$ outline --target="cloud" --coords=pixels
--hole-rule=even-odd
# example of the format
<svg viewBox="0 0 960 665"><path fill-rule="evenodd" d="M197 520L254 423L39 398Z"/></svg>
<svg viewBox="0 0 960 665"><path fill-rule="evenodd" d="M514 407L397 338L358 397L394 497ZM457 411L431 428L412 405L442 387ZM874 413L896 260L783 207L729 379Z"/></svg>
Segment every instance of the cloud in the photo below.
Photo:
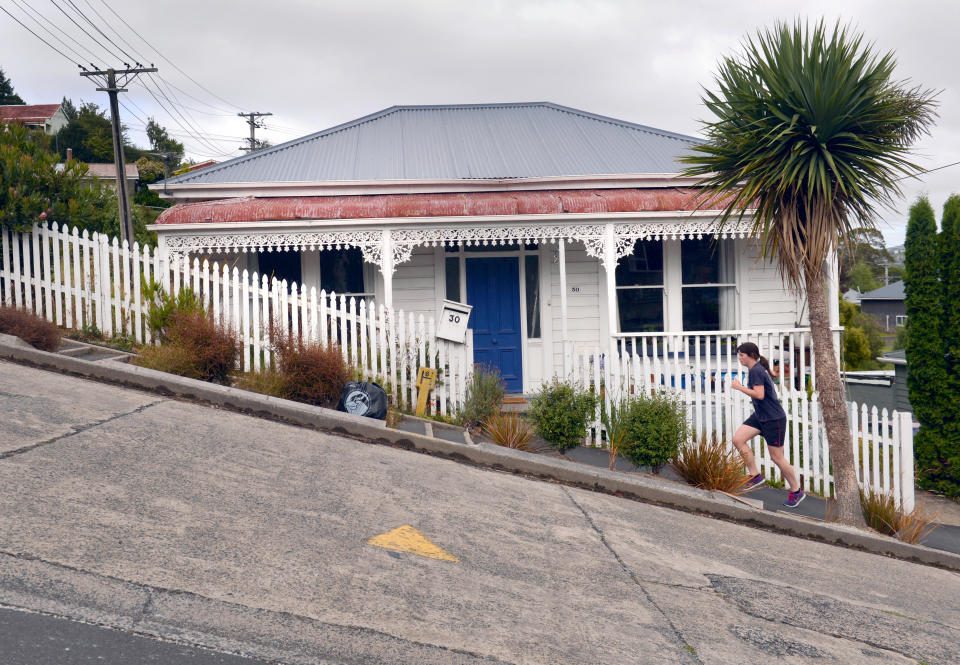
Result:
<svg viewBox="0 0 960 665"><path fill-rule="evenodd" d="M932 167L960 160L960 127L955 59L945 55L955 42L960 6L927 0L909 3L842 0L799 3L689 0L684 2L547 0L537 1L394 0L231 2L90 0L92 5L133 45L150 57L168 80L198 100L176 91L181 103L195 108L187 115L220 150L234 154L249 130L236 111L271 111L273 115L258 135L277 143L344 122L396 104L549 101L682 133L696 134L705 112L700 100L701 86L710 86L718 59L735 52L745 36L775 21L806 17L849 21L881 50L895 50L901 76L942 91L940 120L932 135L920 144L922 166ZM4 45L1 65L23 98L36 103L57 101L63 96L106 104L106 99L67 62L5 16L0 14L0 40ZM960 180L960 166L904 183L905 203L881 218L890 241L900 240L908 206L920 192L927 191L938 207ZM213 152L136 85L123 95L137 115L152 115L181 137L198 157ZM108 4L167 57L230 105L197 87L112 16ZM65 27L70 25L53 7L38 4L36 9ZM138 142L146 143L134 120L122 111ZM71 33L99 54L99 49L74 28Z"/></svg>

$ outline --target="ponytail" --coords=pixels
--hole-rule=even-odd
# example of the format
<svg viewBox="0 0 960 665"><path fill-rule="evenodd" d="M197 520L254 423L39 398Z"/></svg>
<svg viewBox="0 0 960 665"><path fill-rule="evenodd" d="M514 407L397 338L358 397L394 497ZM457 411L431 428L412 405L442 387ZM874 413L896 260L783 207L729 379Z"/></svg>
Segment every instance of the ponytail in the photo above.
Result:
<svg viewBox="0 0 960 665"><path fill-rule="evenodd" d="M770 369L769 363L766 358L760 355L758 346L750 341L742 344L737 347L737 351L746 355L758 361L768 373Z"/></svg>

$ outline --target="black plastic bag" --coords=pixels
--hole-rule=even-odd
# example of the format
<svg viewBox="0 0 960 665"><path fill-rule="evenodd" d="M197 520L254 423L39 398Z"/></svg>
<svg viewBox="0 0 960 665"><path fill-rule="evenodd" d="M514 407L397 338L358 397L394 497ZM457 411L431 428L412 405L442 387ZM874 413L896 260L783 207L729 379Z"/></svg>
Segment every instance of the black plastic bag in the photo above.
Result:
<svg viewBox="0 0 960 665"><path fill-rule="evenodd" d="M384 389L376 383L358 382L347 382L342 392L340 401L337 406L338 410L356 415L385 420L387 413L387 395Z"/></svg>

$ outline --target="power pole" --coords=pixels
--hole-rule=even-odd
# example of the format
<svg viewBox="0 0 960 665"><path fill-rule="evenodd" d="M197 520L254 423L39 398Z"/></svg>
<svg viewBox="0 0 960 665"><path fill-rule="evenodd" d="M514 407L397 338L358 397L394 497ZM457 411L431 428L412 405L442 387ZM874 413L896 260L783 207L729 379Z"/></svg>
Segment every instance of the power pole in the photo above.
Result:
<svg viewBox="0 0 960 665"><path fill-rule="evenodd" d="M255 130L257 128L262 128L263 124L258 122L256 118L267 116L272 116L272 113L256 112L252 112L248 113L238 113L237 116L248 118L246 121L250 128L249 146L240 149L251 152L257 149L256 145Z"/></svg>
<svg viewBox="0 0 960 665"><path fill-rule="evenodd" d="M169 161L173 157L178 155L180 153L170 152L152 152L148 154L161 157L164 165L164 194L167 195L167 185Z"/></svg>
<svg viewBox="0 0 960 665"><path fill-rule="evenodd" d="M81 76L94 78L102 84L96 90L107 92L109 97L117 184L116 189L118 197L121 239L128 241L128 246L132 246L134 239L133 225L130 211L125 172L125 161L118 105L118 93L126 91L126 85L137 75L142 73L157 72L157 67L138 67L118 70L112 68L102 71L87 71L81 72ZM121 84L117 86L117 75L124 77Z"/></svg>

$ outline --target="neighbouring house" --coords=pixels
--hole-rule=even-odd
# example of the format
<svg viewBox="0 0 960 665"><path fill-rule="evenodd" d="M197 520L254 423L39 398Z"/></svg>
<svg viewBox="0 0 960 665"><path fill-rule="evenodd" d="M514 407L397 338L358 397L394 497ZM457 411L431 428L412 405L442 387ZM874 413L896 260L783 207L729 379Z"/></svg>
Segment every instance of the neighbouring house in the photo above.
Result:
<svg viewBox="0 0 960 665"><path fill-rule="evenodd" d="M904 281L898 281L886 286L861 294L860 299L861 312L872 316L886 333L891 334L896 333L897 328L904 327L907 319L905 301Z"/></svg>
<svg viewBox="0 0 960 665"><path fill-rule="evenodd" d="M117 186L117 175L115 163L86 163L88 170L82 180L89 183L96 179L102 184L107 186L116 192ZM127 187L128 198L132 196L139 178L139 170L136 164L125 163L125 176ZM67 161L72 160L72 149L68 148L65 153ZM56 167L58 171L62 171L65 165L64 163L58 163Z"/></svg>
<svg viewBox="0 0 960 665"><path fill-rule="evenodd" d="M843 293L843 299L847 302L857 305L860 305L862 293L858 290L860 289L852 288Z"/></svg>
<svg viewBox="0 0 960 665"><path fill-rule="evenodd" d="M706 353L720 355L721 335L762 334L785 366L794 357L803 368L808 334L790 348L778 340L807 325L805 298L785 287L774 265L759 259L749 217L718 228L716 204L699 205L698 179L680 176L678 159L700 139L549 103L396 106L292 141L149 185L178 204L164 212L150 228L158 233L160 246L179 256L208 257L259 273L437 318L445 300L469 304L473 360L498 367L510 391L528 393L550 377L562 374L571 355L586 349L642 348L664 362L693 354L679 347L681 335L707 340ZM833 262L830 310L834 326L839 326L839 295Z"/></svg>
<svg viewBox="0 0 960 665"><path fill-rule="evenodd" d="M900 411L907 411L912 412L912 408L909 400L909 395L907 383L908 367L905 350L902 349L888 352L877 358L881 362L894 364L893 399L894 408Z"/></svg>
<svg viewBox="0 0 960 665"><path fill-rule="evenodd" d="M63 112L60 104L41 104L37 105L0 105L0 123L18 122L32 128L42 130L48 135L54 135L67 125L69 121Z"/></svg>

